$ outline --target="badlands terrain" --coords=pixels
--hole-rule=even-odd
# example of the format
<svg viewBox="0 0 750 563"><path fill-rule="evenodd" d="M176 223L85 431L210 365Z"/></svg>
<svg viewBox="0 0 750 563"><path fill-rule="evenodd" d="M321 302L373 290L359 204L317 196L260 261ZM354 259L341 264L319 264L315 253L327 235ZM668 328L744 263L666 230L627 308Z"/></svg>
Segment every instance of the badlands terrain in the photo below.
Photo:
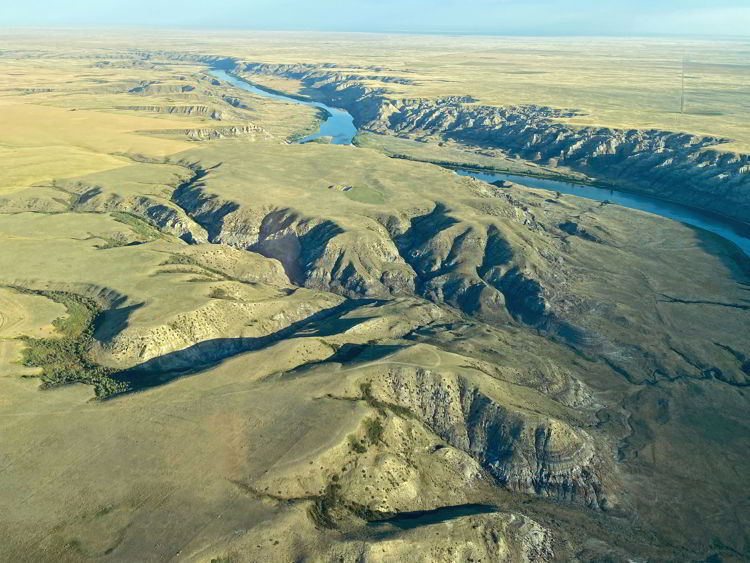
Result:
<svg viewBox="0 0 750 563"><path fill-rule="evenodd" d="M626 207L522 185L524 177L544 177L604 186L690 205L743 229L750 220L750 47L742 43L313 34L79 33L13 31L0 38L0 561L407 561L747 561L750 557L750 260L740 247L711 232ZM344 108L358 129L353 145L294 141L318 131L326 111L249 92L216 77L217 70L272 90ZM512 173L516 180L492 183L454 173L455 168ZM683 59L686 76L685 103L680 108Z"/></svg>

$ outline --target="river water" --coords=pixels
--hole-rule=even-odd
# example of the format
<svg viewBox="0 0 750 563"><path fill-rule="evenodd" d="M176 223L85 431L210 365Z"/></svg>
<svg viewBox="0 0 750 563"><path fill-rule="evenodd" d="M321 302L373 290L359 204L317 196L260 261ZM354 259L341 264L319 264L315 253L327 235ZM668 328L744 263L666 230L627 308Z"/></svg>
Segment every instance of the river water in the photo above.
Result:
<svg viewBox="0 0 750 563"><path fill-rule="evenodd" d="M261 96L313 107L323 110L327 113L327 119L322 122L318 132L297 140L298 143L305 143L321 137L332 137L332 144L350 145L357 132L353 122L353 118L347 111L318 102L295 98L264 90L245 81L233 76L222 70L211 70L211 75L227 82L234 86Z"/></svg>
<svg viewBox="0 0 750 563"><path fill-rule="evenodd" d="M690 207L648 196L563 181L508 174L493 174L460 169L455 172L463 176L470 176L491 183L500 180L505 180L521 184L525 186L559 192L599 201L607 201L627 208L636 209L671 219L712 232L732 242L740 248L746 255L750 256L750 226L727 218Z"/></svg>
<svg viewBox="0 0 750 563"><path fill-rule="evenodd" d="M555 180L507 174L494 174L460 169L455 172L460 175L473 177L488 182L503 180L511 181L525 186L559 192L599 201L606 201L628 208L640 210L674 220L709 231L730 241L742 250L746 255L750 256L750 226L727 218L690 207L639 194ZM331 137L333 144L350 145L357 132L353 122L353 118L347 111L318 102L287 96L260 88L220 70L212 70L211 75L227 82L234 86L264 97L305 105L324 110L328 116L322 123L318 132L298 140L297 143L305 143L320 137Z"/></svg>

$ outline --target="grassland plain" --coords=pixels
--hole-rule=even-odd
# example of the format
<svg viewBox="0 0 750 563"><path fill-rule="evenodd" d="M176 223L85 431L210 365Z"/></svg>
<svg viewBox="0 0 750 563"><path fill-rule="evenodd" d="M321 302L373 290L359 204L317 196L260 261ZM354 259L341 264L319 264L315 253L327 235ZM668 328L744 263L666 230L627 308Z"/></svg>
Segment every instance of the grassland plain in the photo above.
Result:
<svg viewBox="0 0 750 563"><path fill-rule="evenodd" d="M316 128L319 115L310 108L254 96L212 79L206 70L226 59L277 64L335 64L340 82L388 89L388 95L431 98L465 94L491 105L536 103L587 110L569 121L630 128L654 127L735 138L734 151L748 142L742 87L743 44L702 43L690 99L706 99L702 114L674 116L666 103L684 44L596 40L590 53L576 41L391 36L316 36L173 33L141 36L136 49L130 37L11 33L2 38L0 112L0 144L6 152L0 184L0 538L0 558L15 561L211 561L304 560L441 561L746 560L750 555L747 388L750 383L750 269L747 258L720 238L653 215L516 185L501 188L395 155L542 174L576 174L461 140L365 133L354 147L286 142ZM305 83L271 72L252 75L274 89L310 93ZM107 376L105 381L56 386L68 372ZM637 99L620 88L630 79L654 85Z"/></svg>

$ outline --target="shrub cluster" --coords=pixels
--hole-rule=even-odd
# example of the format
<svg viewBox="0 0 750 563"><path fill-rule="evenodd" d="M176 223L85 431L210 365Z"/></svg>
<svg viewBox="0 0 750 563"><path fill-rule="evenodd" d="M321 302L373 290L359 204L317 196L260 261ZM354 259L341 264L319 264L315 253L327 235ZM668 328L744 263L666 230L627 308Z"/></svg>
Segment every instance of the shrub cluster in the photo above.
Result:
<svg viewBox="0 0 750 563"><path fill-rule="evenodd" d="M97 397L104 397L125 391L127 386L111 377L114 370L96 364L87 357L92 343L95 320L100 311L94 300L73 293L58 291L36 291L15 288L20 291L44 296L64 305L68 315L55 320L53 324L59 336L44 338L21 337L27 346L22 352L21 362L24 366L41 368L42 388L50 388L72 383L93 384Z"/></svg>

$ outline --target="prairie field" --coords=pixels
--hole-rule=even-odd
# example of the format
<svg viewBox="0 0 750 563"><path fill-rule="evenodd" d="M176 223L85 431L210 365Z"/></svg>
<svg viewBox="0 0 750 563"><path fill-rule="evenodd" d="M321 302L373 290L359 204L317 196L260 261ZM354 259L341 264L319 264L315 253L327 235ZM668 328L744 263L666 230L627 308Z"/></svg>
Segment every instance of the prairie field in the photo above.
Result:
<svg viewBox="0 0 750 563"><path fill-rule="evenodd" d="M237 32L5 29L0 34L0 499L0 560L15 561L462 561L746 561L750 556L748 385L750 381L750 258L724 237L637 209L523 185L524 175L594 183L588 171L521 156L478 134L472 142L434 129L399 129L391 116L402 99L436 111L435 123L455 109L533 106L576 112L541 122L669 134L675 133L724 138L715 175L684 190L741 212L750 195L741 160L750 149L750 44L740 41ZM371 103L352 146L292 141L318 130L324 111L243 91L209 74L220 67L272 90L335 101ZM450 163L514 174L513 180L491 183L453 173ZM249 73L250 63L271 65L269 71ZM678 148L704 146L679 137ZM734 182L723 192L711 182Z"/></svg>

